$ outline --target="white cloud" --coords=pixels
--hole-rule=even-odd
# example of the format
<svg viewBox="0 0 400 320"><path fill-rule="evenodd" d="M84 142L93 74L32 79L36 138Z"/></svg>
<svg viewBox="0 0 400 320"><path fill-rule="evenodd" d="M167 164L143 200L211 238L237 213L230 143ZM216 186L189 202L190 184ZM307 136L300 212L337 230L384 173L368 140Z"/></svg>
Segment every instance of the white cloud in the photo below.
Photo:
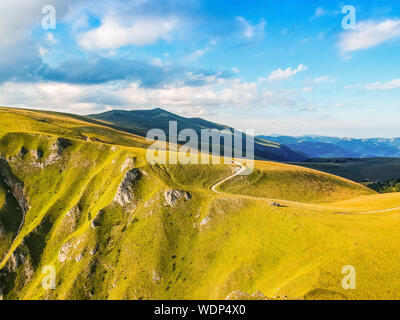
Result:
<svg viewBox="0 0 400 320"><path fill-rule="evenodd" d="M358 84L350 85L345 87L346 89L359 88L363 88L370 91L375 90L391 90L400 88L400 79L395 79L390 81L384 82L378 82L366 84Z"/></svg>
<svg viewBox="0 0 400 320"><path fill-rule="evenodd" d="M39 53L42 58L48 53L48 49L45 48L41 46L39 46L38 49Z"/></svg>
<svg viewBox="0 0 400 320"><path fill-rule="evenodd" d="M388 19L382 22L370 21L366 21L358 23L356 29L352 31L345 31L340 35L340 39L338 45L342 52L345 53L371 48L389 40L394 39L400 37L400 19Z"/></svg>
<svg viewBox="0 0 400 320"><path fill-rule="evenodd" d="M307 93L309 93L313 91L313 88L310 86L308 86L304 88L303 87L302 92Z"/></svg>
<svg viewBox="0 0 400 320"><path fill-rule="evenodd" d="M152 58L151 64L154 66L161 67L163 66L163 62L162 59L158 58L154 58L153 60Z"/></svg>
<svg viewBox="0 0 400 320"><path fill-rule="evenodd" d="M51 34L50 32L46 34L46 41L51 45L53 45L57 43L57 41L54 36L52 32Z"/></svg>
<svg viewBox="0 0 400 320"><path fill-rule="evenodd" d="M235 108L239 109L279 107L293 107L298 103L298 99L285 92L275 92L256 82L246 82L240 79L222 79L216 82L211 79L206 85L193 87L189 86L177 87L172 85L161 88L146 88L140 87L139 83L113 82L96 85L81 85L64 83L48 82L35 83L27 82L8 82L0 85L0 105L15 107L21 107L37 109L49 109L57 111L85 114L103 111L107 109L129 109L133 106L142 109L161 107L169 109L191 110L187 108L196 108L198 112L206 110L213 112L217 109L230 109Z"/></svg>
<svg viewBox="0 0 400 320"><path fill-rule="evenodd" d="M258 25L253 25L244 18L239 16L238 18L237 16L237 20L240 24L242 29L242 34L245 38L249 39L253 39L257 36L264 35L265 30L266 22L263 18Z"/></svg>
<svg viewBox="0 0 400 320"><path fill-rule="evenodd" d="M188 54L184 59L187 62L192 62L197 60L203 56L208 52L212 50L217 44L217 40L213 39L203 48L197 50Z"/></svg>
<svg viewBox="0 0 400 320"><path fill-rule="evenodd" d="M335 78L331 78L328 76L320 76L322 77L318 77L314 79L313 80L314 83L319 84L323 83L328 84L332 84L336 82L336 79Z"/></svg>
<svg viewBox="0 0 400 320"><path fill-rule="evenodd" d="M314 17L318 18L319 17L325 16L327 14L327 10L324 9L324 8L320 6L316 8L314 15Z"/></svg>
<svg viewBox="0 0 400 320"><path fill-rule="evenodd" d="M167 41L171 41L171 33L179 27L180 23L178 18L174 17L136 17L131 25L121 25L120 20L112 16L106 16L102 22L101 26L96 29L81 33L78 37L78 41L81 46L87 50L106 49L116 49L121 47L130 45L139 46L144 46L153 44L161 39Z"/></svg>
<svg viewBox="0 0 400 320"><path fill-rule="evenodd" d="M311 20L317 19L320 18L327 16L336 16L340 14L340 11L338 10L333 10L327 9L321 6L318 6L315 11L314 14L311 18Z"/></svg>
<svg viewBox="0 0 400 320"><path fill-rule="evenodd" d="M199 49L187 55L184 60L187 62L192 62L197 60L203 56L208 52L209 48L207 47L203 49Z"/></svg>
<svg viewBox="0 0 400 320"><path fill-rule="evenodd" d="M0 1L0 37L1 41L0 54L0 68L3 65L10 65L10 63L16 61L17 65L23 63L21 61L40 57L39 48L32 35L33 31L40 26L43 18L42 10L43 6L50 4L48 0L37 0L33 1L20 0ZM57 19L61 20L69 10L69 6L77 2L77 0L72 0L67 2L62 0L55 0L51 2L57 9Z"/></svg>
<svg viewBox="0 0 400 320"><path fill-rule="evenodd" d="M236 67L232 67L231 69L234 74L239 74L240 73L240 69Z"/></svg>
<svg viewBox="0 0 400 320"><path fill-rule="evenodd" d="M76 31L78 30L85 29L90 27L89 18L86 13L82 15L77 17L73 23L72 25L72 29Z"/></svg>
<svg viewBox="0 0 400 320"><path fill-rule="evenodd" d="M269 82L273 82L280 81L288 79L292 77L300 72L305 71L309 68L301 63L295 70L290 67L285 70L283 70L280 68L276 70L275 70L269 75L268 80Z"/></svg>

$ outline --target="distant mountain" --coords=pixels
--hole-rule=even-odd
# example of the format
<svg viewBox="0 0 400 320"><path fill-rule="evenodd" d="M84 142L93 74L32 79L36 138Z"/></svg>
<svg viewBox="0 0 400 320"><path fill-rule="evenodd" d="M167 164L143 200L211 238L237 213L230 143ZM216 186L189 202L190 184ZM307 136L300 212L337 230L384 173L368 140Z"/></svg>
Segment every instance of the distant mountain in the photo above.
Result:
<svg viewBox="0 0 400 320"><path fill-rule="evenodd" d="M346 157L359 158L360 155L354 152L345 149L341 147L334 144L325 143L321 142L302 142L298 143L292 144L287 144L287 146L294 150L305 153L307 155L312 158L337 158Z"/></svg>
<svg viewBox="0 0 400 320"><path fill-rule="evenodd" d="M329 137L319 136L303 136L297 137L272 135L270 136L260 136L261 138L285 145L296 151L301 152L312 158L372 158L379 157L400 158L400 138L389 139L383 138L358 139L348 138Z"/></svg>
<svg viewBox="0 0 400 320"><path fill-rule="evenodd" d="M99 114L89 115L90 119L100 120L105 124L116 129L136 134L142 136L146 136L147 132L152 129L162 129L168 136L169 130L169 121L176 121L178 125L178 132L184 129L192 129L199 134L202 129L217 129L215 130L232 129L230 127L212 122L199 118L188 118L182 117L159 108L151 110L129 111L115 110ZM304 154L293 150L286 146L257 137L255 139L255 159L279 161L304 161L308 159Z"/></svg>

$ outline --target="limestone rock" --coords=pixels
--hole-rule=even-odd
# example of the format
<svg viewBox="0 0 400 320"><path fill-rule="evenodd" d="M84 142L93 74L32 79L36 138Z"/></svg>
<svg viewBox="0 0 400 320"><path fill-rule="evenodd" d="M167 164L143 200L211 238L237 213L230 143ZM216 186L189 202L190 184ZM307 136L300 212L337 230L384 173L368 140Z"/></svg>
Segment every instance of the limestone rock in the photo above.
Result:
<svg viewBox="0 0 400 320"><path fill-rule="evenodd" d="M209 216L205 217L200 223L200 231L204 230L207 226L211 220Z"/></svg>
<svg viewBox="0 0 400 320"><path fill-rule="evenodd" d="M44 153L41 149L36 149L38 150L33 150L33 155L36 160L40 160L42 157L43 159Z"/></svg>
<svg viewBox="0 0 400 320"><path fill-rule="evenodd" d="M54 144L50 147L50 153L49 157L45 160L45 165L49 165L54 163L60 160L63 152L65 149L72 145L72 143L70 140L63 138L58 138Z"/></svg>
<svg viewBox="0 0 400 320"><path fill-rule="evenodd" d="M249 300L250 296L247 294L239 290L229 293L225 299L226 300Z"/></svg>
<svg viewBox="0 0 400 320"><path fill-rule="evenodd" d="M78 206L74 206L72 209L67 212L63 219L63 223L68 232L72 232L75 231L81 212L80 208Z"/></svg>
<svg viewBox="0 0 400 320"><path fill-rule="evenodd" d="M135 189L139 181L142 177L142 172L138 169L133 169L128 171L125 176L123 180L119 186L116 194L113 201L124 207L128 207L127 210L132 210L134 207L133 201L135 196Z"/></svg>
<svg viewBox="0 0 400 320"><path fill-rule="evenodd" d="M135 161L133 160L135 159L127 158L123 164L121 168L121 173L125 171L128 168L134 166Z"/></svg>
<svg viewBox="0 0 400 320"><path fill-rule="evenodd" d="M259 291L254 292L251 296L239 290L232 292L224 299L227 300L270 300L265 296Z"/></svg>
<svg viewBox="0 0 400 320"><path fill-rule="evenodd" d="M180 199L183 198L187 201L191 199L191 194L188 192L186 192L178 190L172 189L168 189L164 194L165 199L167 204L168 205L172 207L175 206L176 202Z"/></svg>
<svg viewBox="0 0 400 320"><path fill-rule="evenodd" d="M59 252L59 254L58 259L60 263L63 263L69 259L69 254L72 249L73 249L73 245L72 241L69 241L62 245L62 246Z"/></svg>
<svg viewBox="0 0 400 320"><path fill-rule="evenodd" d="M162 279L160 273L155 270L154 269L152 277L152 281L155 283L159 283Z"/></svg>
<svg viewBox="0 0 400 320"><path fill-rule="evenodd" d="M83 242L82 238L79 238L75 240L74 239L70 239L70 240L63 244L59 251L58 259L60 263L63 263L72 259L73 251L74 253L75 249L81 244L82 240Z"/></svg>
<svg viewBox="0 0 400 320"><path fill-rule="evenodd" d="M268 300L268 298L263 294L259 291L257 291L253 293L252 296L254 299L259 300Z"/></svg>
<svg viewBox="0 0 400 320"><path fill-rule="evenodd" d="M22 253L18 252L20 250L16 249L11 255L7 263L7 270L10 272L15 272L19 266L23 264L25 261L25 257Z"/></svg>
<svg viewBox="0 0 400 320"><path fill-rule="evenodd" d="M35 167L43 169L45 165L45 163L40 161L43 157L44 156L44 152L40 149L35 149L37 150L31 150L30 154L34 160L33 164L31 164Z"/></svg>

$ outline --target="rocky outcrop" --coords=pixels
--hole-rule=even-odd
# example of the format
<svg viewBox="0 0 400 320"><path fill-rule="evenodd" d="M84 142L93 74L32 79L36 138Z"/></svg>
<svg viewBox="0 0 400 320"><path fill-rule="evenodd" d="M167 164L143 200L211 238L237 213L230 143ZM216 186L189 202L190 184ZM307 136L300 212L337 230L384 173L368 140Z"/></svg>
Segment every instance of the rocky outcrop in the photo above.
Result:
<svg viewBox="0 0 400 320"><path fill-rule="evenodd" d="M188 192L172 189L168 189L164 194L164 195L167 205L173 207L179 199L183 198L187 201L191 199L191 194Z"/></svg>
<svg viewBox="0 0 400 320"><path fill-rule="evenodd" d="M76 206L75 206L70 210L67 213L64 217L63 220L63 224L66 230L71 233L71 232L75 231L78 221L81 215L81 211L78 205Z"/></svg>
<svg viewBox="0 0 400 320"><path fill-rule="evenodd" d="M127 158L121 167L121 173L125 171L128 168L134 166L135 162L134 159L131 158Z"/></svg>
<svg viewBox="0 0 400 320"><path fill-rule="evenodd" d="M5 266L5 272L4 276L9 278L9 274L17 272L17 269L21 271L23 278L22 278L26 285L32 278L35 272L35 270L31 263L31 259L28 252L27 248L23 246L20 246L12 253Z"/></svg>
<svg viewBox="0 0 400 320"><path fill-rule="evenodd" d="M161 282L162 278L159 272L155 270L153 270L153 272L152 279L153 283L157 283Z"/></svg>
<svg viewBox="0 0 400 320"><path fill-rule="evenodd" d="M259 291L257 291L252 294L252 298L256 299L257 300L268 300L268 298L261 292Z"/></svg>
<svg viewBox="0 0 400 320"><path fill-rule="evenodd" d="M58 259L60 263L64 263L66 261L70 258L70 252L73 248L73 242L71 241L69 241L62 245L62 246L59 251Z"/></svg>
<svg viewBox="0 0 400 320"><path fill-rule="evenodd" d="M123 180L119 186L116 194L114 198L114 201L129 211L132 211L135 207L134 199L135 197L135 190L138 183L143 175L139 169L133 169L128 171L125 176Z"/></svg>
<svg viewBox="0 0 400 320"><path fill-rule="evenodd" d="M257 291L251 295L251 296L239 290L232 292L224 299L227 300L269 300L268 298L263 295L260 291Z"/></svg>
<svg viewBox="0 0 400 320"><path fill-rule="evenodd" d="M209 216L205 217L200 223L200 231L202 231L207 227L211 220Z"/></svg>
<svg viewBox="0 0 400 320"><path fill-rule="evenodd" d="M65 149L72 145L72 143L70 140L63 138L58 138L55 142L50 148L50 154L48 158L46 160L44 164L46 166L54 163L60 160L63 153Z"/></svg>
<svg viewBox="0 0 400 320"><path fill-rule="evenodd" d="M226 300L249 300L250 296L247 294L239 290L229 293L225 299Z"/></svg>
<svg viewBox="0 0 400 320"><path fill-rule="evenodd" d="M37 149L35 150L31 150L30 153L34 161L32 165L35 167L43 169L44 167L44 162L41 162L42 157L43 159L44 153L41 149Z"/></svg>
<svg viewBox="0 0 400 320"><path fill-rule="evenodd" d="M38 150L32 150L31 153L33 157L37 160L39 160L43 158L44 154L44 152L40 149L36 149Z"/></svg>
<svg viewBox="0 0 400 320"><path fill-rule="evenodd" d="M11 169L8 163L4 158L0 158L0 179L2 179L9 188L17 201L22 213L23 217L23 221L26 214L30 207L29 206L27 198L24 192L24 184L13 174Z"/></svg>
<svg viewBox="0 0 400 320"><path fill-rule="evenodd" d="M63 263L72 259L76 249L83 241L82 237L77 239L71 239L67 241L67 242L63 244L59 251L58 259L60 263ZM78 254L78 257L81 253L82 255L82 252Z"/></svg>
<svg viewBox="0 0 400 320"><path fill-rule="evenodd" d="M6 267L9 272L15 272L19 266L23 264L25 261L25 255L22 255L24 254L18 252L18 250L15 250L11 255L8 261L7 262L7 267Z"/></svg>

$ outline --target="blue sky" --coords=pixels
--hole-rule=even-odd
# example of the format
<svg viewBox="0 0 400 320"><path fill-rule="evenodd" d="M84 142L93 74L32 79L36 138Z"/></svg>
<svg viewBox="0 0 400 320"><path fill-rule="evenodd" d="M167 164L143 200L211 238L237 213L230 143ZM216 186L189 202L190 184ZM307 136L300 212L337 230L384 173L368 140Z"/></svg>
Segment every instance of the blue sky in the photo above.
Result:
<svg viewBox="0 0 400 320"><path fill-rule="evenodd" d="M0 5L0 33L2 44L0 51L0 105L45 109L83 114L96 113L114 109L134 110L159 107L189 117L199 117L245 129L255 129L257 134L279 133L293 135L314 134L356 137L399 137L400 101L399 51L400 47L400 2L371 0L345 2L294 0L243 1L231 0L204 1L198 0L104 0L100 2L92 0L16 0L8 4L3 1ZM345 30L342 26L342 7L349 4L355 8L357 22L354 30ZM42 7L52 4L56 10L56 29L48 30L42 28Z"/></svg>

